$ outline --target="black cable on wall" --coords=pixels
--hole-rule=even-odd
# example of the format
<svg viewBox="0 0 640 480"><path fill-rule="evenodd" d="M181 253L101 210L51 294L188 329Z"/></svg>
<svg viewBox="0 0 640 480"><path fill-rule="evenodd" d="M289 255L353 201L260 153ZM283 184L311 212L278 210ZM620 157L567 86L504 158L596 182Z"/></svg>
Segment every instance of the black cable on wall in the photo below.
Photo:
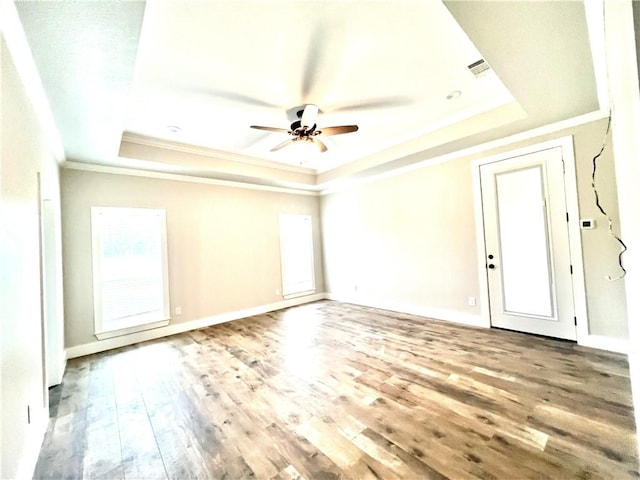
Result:
<svg viewBox="0 0 640 480"><path fill-rule="evenodd" d="M626 275L626 271L623 265L622 257L628 248L623 241L613 230L613 222L610 216L601 205L596 183L597 162L606 147L612 120L612 116L610 111L606 130L599 153L592 158L592 180L591 184L595 197L595 203L601 214L607 218L609 234L620 244L621 248L618 255L618 262L621 273L615 277L608 275L604 277L610 281L620 280Z"/></svg>

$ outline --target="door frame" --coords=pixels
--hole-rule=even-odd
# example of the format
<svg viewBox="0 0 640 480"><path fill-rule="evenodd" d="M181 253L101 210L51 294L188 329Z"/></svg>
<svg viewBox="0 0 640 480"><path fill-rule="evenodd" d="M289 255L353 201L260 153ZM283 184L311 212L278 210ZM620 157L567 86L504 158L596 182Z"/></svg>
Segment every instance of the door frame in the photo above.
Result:
<svg viewBox="0 0 640 480"><path fill-rule="evenodd" d="M481 189L480 166L557 147L561 148L564 165L564 184L566 209L569 216L568 227L569 238L570 258L573 269L572 282L574 311L576 318L576 332L578 344L583 344L589 335L581 236L579 224L579 212L573 136L566 136L555 139L530 145L479 159L472 162L473 189L476 230L476 238L479 282L480 292L480 315L484 326L491 328L491 319L489 305L489 291L486 264L486 248L484 232L485 228L482 203Z"/></svg>

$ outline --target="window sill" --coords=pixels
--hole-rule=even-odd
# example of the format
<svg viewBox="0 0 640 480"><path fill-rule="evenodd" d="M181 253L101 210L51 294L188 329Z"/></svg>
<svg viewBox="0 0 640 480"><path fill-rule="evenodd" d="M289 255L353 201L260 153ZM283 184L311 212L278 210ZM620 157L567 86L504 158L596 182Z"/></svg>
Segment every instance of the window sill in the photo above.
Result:
<svg viewBox="0 0 640 480"><path fill-rule="evenodd" d="M315 294L317 290L313 289L312 290L308 290L301 292L297 292L288 294L284 294L283 297L285 299L291 299L309 295Z"/></svg>
<svg viewBox="0 0 640 480"><path fill-rule="evenodd" d="M143 331L163 327L169 325L171 319L165 319L167 320L162 320L118 329L100 332L96 332L95 335L98 340L103 340L115 337L120 336L126 335Z"/></svg>

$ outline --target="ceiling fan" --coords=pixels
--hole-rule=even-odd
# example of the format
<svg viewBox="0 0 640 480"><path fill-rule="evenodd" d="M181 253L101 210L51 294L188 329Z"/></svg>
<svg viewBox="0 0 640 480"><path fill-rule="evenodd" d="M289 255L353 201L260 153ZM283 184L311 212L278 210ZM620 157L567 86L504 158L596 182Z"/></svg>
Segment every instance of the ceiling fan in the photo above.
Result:
<svg viewBox="0 0 640 480"><path fill-rule="evenodd" d="M281 133L287 133L293 137L275 146L271 151L276 151L294 143L300 141L310 142L316 146L321 153L327 151L327 146L321 141L317 137L321 135L328 136L354 132L358 130L358 125L353 125L333 126L320 129L317 128L316 120L319 110L317 106L312 104L307 104L304 109L297 112L297 116L299 120L294 121L291 125L289 130L281 128L263 126L251 125L251 128Z"/></svg>

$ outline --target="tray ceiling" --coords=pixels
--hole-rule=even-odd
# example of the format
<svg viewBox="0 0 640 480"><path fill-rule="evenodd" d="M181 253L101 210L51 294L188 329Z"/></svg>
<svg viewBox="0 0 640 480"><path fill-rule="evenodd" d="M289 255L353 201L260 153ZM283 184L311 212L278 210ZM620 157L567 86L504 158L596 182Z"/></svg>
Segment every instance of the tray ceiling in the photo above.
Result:
<svg viewBox="0 0 640 480"><path fill-rule="evenodd" d="M452 146L508 134L598 109L583 5L578 2L474 2L402 1L235 1L193 2L17 2L17 8L69 161L153 170L264 183L287 183L307 186L393 162L405 157L446 145ZM303 142L272 153L270 149L287 138L286 134L249 129L250 124L289 128L297 111L310 102L319 106L318 127L357 123L358 132L322 138L329 150L322 154ZM476 77L467 67L484 58L490 68Z"/></svg>

